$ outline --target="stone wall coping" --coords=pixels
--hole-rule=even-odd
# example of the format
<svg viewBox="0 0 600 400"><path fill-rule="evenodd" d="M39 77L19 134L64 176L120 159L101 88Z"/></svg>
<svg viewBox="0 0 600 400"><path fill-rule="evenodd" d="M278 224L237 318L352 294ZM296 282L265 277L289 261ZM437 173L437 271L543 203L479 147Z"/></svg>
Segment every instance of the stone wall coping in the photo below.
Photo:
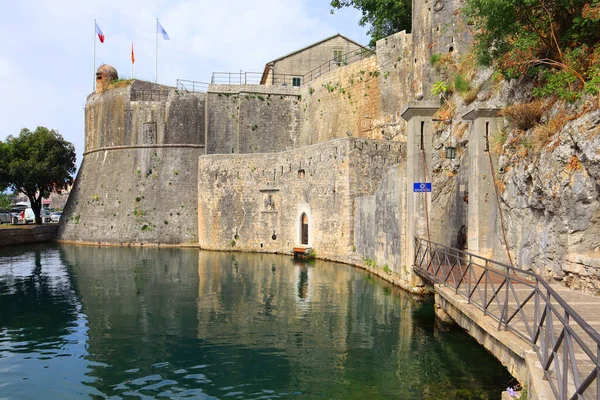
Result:
<svg viewBox="0 0 600 400"><path fill-rule="evenodd" d="M462 116L462 119L472 121L478 118L485 117L498 117L499 112L503 109L498 108L482 107L474 106Z"/></svg>
<svg viewBox="0 0 600 400"><path fill-rule="evenodd" d="M55 240L59 225L57 224L53 224L51 225L21 225L13 227L5 228L0 229L1 234L0 237L0 246L19 245L51 241Z"/></svg>
<svg viewBox="0 0 600 400"><path fill-rule="evenodd" d="M86 97L86 104L91 103L102 100L102 98L111 95L121 95L129 92L131 86L122 86L124 87L113 88L103 91L102 93L92 92Z"/></svg>
<svg viewBox="0 0 600 400"><path fill-rule="evenodd" d="M106 90L101 93L95 91L88 94L86 99L86 103L91 100L101 99L103 95L114 93L132 91L155 90L173 91L177 88L171 86L159 84L152 82L134 79L129 85L125 85L120 87L112 88Z"/></svg>
<svg viewBox="0 0 600 400"><path fill-rule="evenodd" d="M404 120L408 121L414 117L420 116L425 117L431 117L439 110L440 106L440 101L411 101L401 109L401 115Z"/></svg>
<svg viewBox="0 0 600 400"><path fill-rule="evenodd" d="M225 84L210 84L206 93L221 94L273 94L278 95L301 96L301 87L285 86L261 85L257 84L231 85Z"/></svg>
<svg viewBox="0 0 600 400"><path fill-rule="evenodd" d="M407 33L405 29L401 31L393 34L383 38L376 41L376 45L375 49L380 48L385 45L388 41L388 40L392 40L392 38L399 37L411 38L412 34L411 33Z"/></svg>
<svg viewBox="0 0 600 400"><path fill-rule="evenodd" d="M211 154L201 155L199 159L226 157L245 157L250 158L261 157L265 155L279 155L288 153L289 154L300 151L301 152L305 152L310 149L321 147L329 147L334 146L337 144L342 144L354 142L393 144L402 146L406 144L404 142L389 140L370 139L362 138L341 138L319 143L311 145L277 152L263 153L238 153L232 154L226 153L220 154Z"/></svg>
<svg viewBox="0 0 600 400"><path fill-rule="evenodd" d="M199 144L154 144L150 145L137 145L115 146L101 147L101 148L90 150L83 153L84 156L93 153L101 151L117 150L130 149L158 148L203 148L206 146Z"/></svg>

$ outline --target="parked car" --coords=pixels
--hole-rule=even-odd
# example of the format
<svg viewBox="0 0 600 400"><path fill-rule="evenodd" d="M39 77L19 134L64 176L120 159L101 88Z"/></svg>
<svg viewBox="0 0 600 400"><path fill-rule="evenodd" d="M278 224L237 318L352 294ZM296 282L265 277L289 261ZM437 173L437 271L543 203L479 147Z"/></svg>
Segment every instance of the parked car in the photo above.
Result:
<svg viewBox="0 0 600 400"><path fill-rule="evenodd" d="M51 222L50 216L50 212L47 209L43 208L42 208L40 212L40 217L43 224Z"/></svg>
<svg viewBox="0 0 600 400"><path fill-rule="evenodd" d="M7 210L0 210L0 224L3 223L10 223L12 222L11 213Z"/></svg>
<svg viewBox="0 0 600 400"><path fill-rule="evenodd" d="M54 212L50 214L50 221L56 223L58 223L62 215L62 212Z"/></svg>
<svg viewBox="0 0 600 400"><path fill-rule="evenodd" d="M33 211L30 207L28 207L24 209L12 209L12 222L13 224L22 223L24 224L29 223L34 223L35 221L35 215Z"/></svg>
<svg viewBox="0 0 600 400"><path fill-rule="evenodd" d="M35 223L35 215L32 209L32 208L29 207L25 209L25 223Z"/></svg>

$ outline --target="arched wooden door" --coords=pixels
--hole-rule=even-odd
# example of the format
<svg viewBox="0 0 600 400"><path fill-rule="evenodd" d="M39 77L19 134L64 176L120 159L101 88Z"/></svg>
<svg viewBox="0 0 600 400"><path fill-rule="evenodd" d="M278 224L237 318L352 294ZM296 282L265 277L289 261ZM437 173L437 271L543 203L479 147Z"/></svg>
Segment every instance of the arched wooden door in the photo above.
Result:
<svg viewBox="0 0 600 400"><path fill-rule="evenodd" d="M308 218L307 216L304 212L301 216L301 244L308 245Z"/></svg>

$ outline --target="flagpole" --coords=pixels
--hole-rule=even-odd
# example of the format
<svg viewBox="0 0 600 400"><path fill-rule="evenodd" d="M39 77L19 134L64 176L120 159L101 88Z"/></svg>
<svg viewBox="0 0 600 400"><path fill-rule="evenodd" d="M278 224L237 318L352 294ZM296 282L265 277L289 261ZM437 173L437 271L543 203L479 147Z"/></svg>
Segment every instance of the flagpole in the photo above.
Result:
<svg viewBox="0 0 600 400"><path fill-rule="evenodd" d="M155 60L155 83L157 83L158 79L158 71L157 73L158 67L158 18L156 18L156 30L155 41L156 45Z"/></svg>
<svg viewBox="0 0 600 400"><path fill-rule="evenodd" d="M94 18L94 26L93 45L93 92L95 92L96 86L96 66L95 68L96 62L96 27L96 21Z"/></svg>

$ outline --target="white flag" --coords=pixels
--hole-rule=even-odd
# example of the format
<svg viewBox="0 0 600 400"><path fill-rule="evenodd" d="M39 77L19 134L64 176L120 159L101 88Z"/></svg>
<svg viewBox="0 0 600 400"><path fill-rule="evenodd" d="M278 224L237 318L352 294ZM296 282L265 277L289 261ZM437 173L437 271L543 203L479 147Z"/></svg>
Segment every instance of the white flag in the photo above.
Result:
<svg viewBox="0 0 600 400"><path fill-rule="evenodd" d="M158 20L157 21L157 33L161 33L165 41L166 40L170 40L170 39L167 33Z"/></svg>

